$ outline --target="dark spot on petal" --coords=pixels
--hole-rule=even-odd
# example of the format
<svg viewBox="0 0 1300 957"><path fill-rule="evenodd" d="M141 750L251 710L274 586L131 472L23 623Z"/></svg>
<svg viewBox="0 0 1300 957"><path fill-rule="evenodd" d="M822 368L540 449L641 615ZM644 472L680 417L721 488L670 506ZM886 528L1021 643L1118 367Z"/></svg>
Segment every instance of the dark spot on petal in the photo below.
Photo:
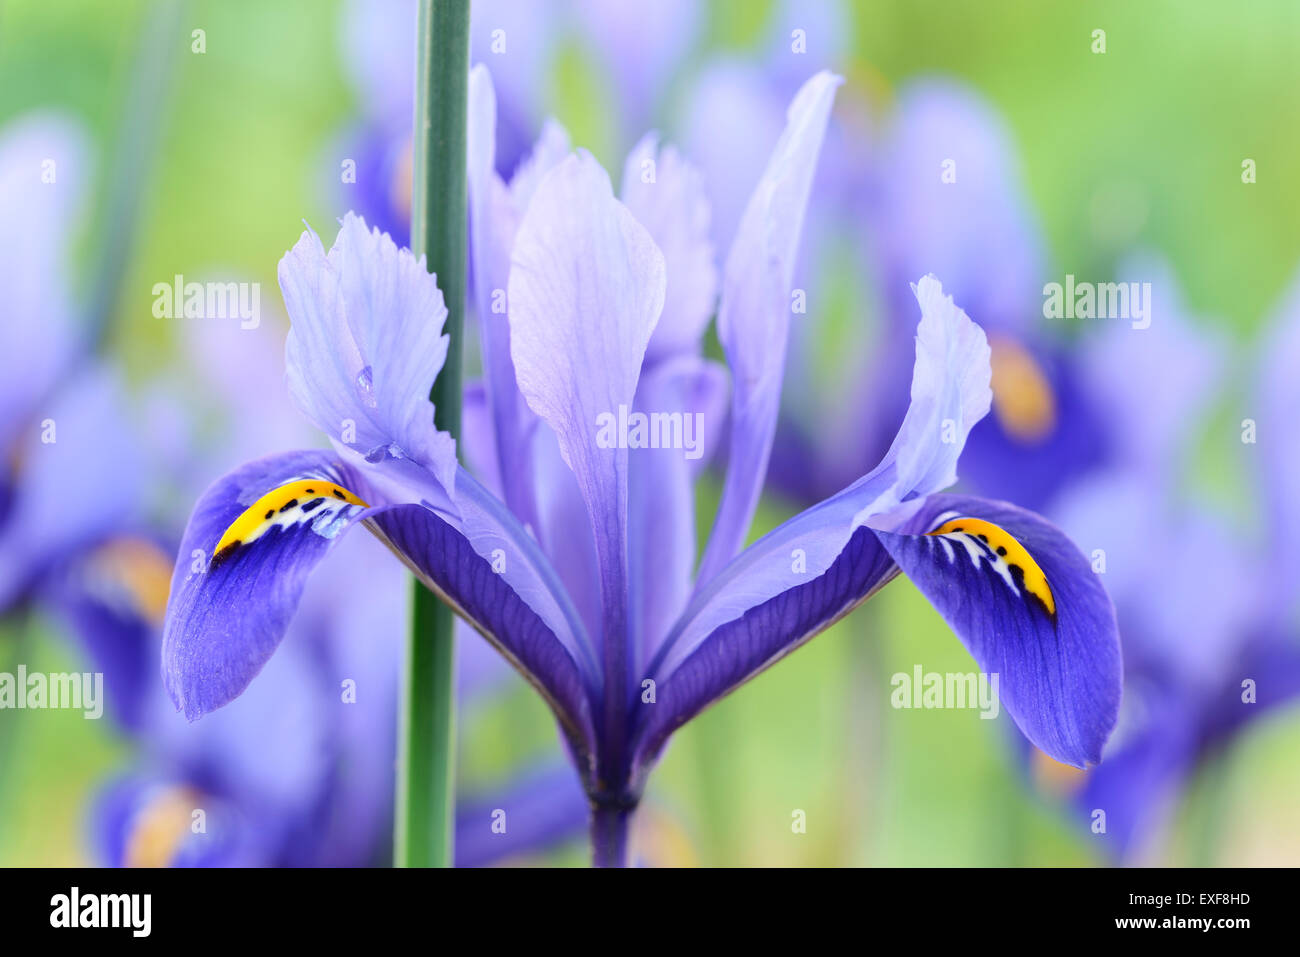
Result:
<svg viewBox="0 0 1300 957"><path fill-rule="evenodd" d="M266 519L271 519L275 513L274 509L267 511L264 517Z"/></svg>
<svg viewBox="0 0 1300 957"><path fill-rule="evenodd" d="M212 571L229 559L242 543L240 540L234 540L223 547L215 553L208 567L208 571Z"/></svg>
<svg viewBox="0 0 1300 957"><path fill-rule="evenodd" d="M332 491L334 496L341 500L346 500L346 496L342 490L336 488Z"/></svg>
<svg viewBox="0 0 1300 957"><path fill-rule="evenodd" d="M988 539L986 535L981 533L977 537L983 542L987 544L988 543Z"/></svg>
<svg viewBox="0 0 1300 957"><path fill-rule="evenodd" d="M324 497L317 497L307 502L302 506L301 510L303 514L307 514L313 511L325 501Z"/></svg>
<svg viewBox="0 0 1300 957"><path fill-rule="evenodd" d="M1003 546L998 546L997 553L1001 556L1005 556L1007 553L1007 549Z"/></svg>
<svg viewBox="0 0 1300 957"><path fill-rule="evenodd" d="M298 502L296 498L290 500L282 506L279 510L281 513L288 511L297 506Z"/></svg>

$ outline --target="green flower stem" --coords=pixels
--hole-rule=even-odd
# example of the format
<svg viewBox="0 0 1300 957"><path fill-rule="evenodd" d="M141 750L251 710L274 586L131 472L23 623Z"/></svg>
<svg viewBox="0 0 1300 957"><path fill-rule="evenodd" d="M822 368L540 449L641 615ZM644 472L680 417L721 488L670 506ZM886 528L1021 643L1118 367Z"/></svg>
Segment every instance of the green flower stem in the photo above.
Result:
<svg viewBox="0 0 1300 957"><path fill-rule="evenodd" d="M445 330L451 340L447 358L431 392L437 426L455 436L459 434L461 411L461 364L467 257L466 123L469 62L469 0L421 0L417 20L417 67L414 128L411 238L413 253L426 256L429 270L436 274L448 311ZM451 609L417 582L413 589L399 753L399 775L396 814L396 863L400 866L452 866L455 768L454 625Z"/></svg>

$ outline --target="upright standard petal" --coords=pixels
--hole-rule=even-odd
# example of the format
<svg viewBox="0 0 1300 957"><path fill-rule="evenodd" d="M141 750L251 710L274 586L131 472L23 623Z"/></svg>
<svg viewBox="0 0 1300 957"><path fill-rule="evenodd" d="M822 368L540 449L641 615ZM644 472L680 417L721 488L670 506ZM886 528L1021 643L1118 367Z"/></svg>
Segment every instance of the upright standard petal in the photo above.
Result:
<svg viewBox="0 0 1300 957"><path fill-rule="evenodd" d="M710 213L702 176L673 146L659 147L657 135L650 132L637 145L626 159L620 195L624 204L650 234L664 255L667 277L664 310L646 351L647 366L674 355L697 354L702 335L713 313L718 281L710 232Z"/></svg>
<svg viewBox="0 0 1300 957"><path fill-rule="evenodd" d="M436 280L408 250L399 250L388 235L367 229L363 220L348 213L328 257L316 235L309 228L280 262L278 276L292 325L285 350L290 393L303 412L348 455L372 463L390 459L407 460L433 473L446 490L452 489L456 464L454 440L434 427L429 392L447 354L447 338L440 332L447 313Z"/></svg>
<svg viewBox="0 0 1300 957"><path fill-rule="evenodd" d="M876 531L883 546L956 632L984 673L999 675L999 694L1009 713L1032 743L1058 761L1080 768L1097 763L1118 715L1122 672L1114 608L1090 563L1066 536L1039 516L1009 504L962 496L934 495L900 532Z"/></svg>
<svg viewBox="0 0 1300 957"><path fill-rule="evenodd" d="M887 458L896 457L898 491L900 502L919 489L924 493L945 488L956 482L956 464L971 428L988 413L991 403L989 347L982 329L961 310L933 276L926 275L913 289L923 317L917 331L916 354L909 409Z"/></svg>
<svg viewBox="0 0 1300 957"><path fill-rule="evenodd" d="M518 189L508 188L495 171L496 99L488 69L479 64L471 71L469 93L468 146L468 178L471 266L486 388L505 502L524 524L537 528L539 521L534 487L531 448L536 419L519 392L510 351L510 331L506 296L511 254L518 222L532 194L532 179L543 174L570 152L567 136L554 125L548 125L529 160L516 177Z"/></svg>
<svg viewBox="0 0 1300 957"><path fill-rule="evenodd" d="M645 370L639 385L635 408L648 434L630 456L629 556L633 627L640 664L653 654L688 601L696 556L695 479L709 461L726 416L727 374L722 365L693 355L681 355Z"/></svg>
<svg viewBox="0 0 1300 957"><path fill-rule="evenodd" d="M647 232L614 197L607 175L591 156L581 152L563 161L541 182L517 233L509 284L511 348L519 386L531 408L555 431L563 458L576 477L593 526L601 575L606 727L615 738L622 734L624 695L629 683L627 635L627 568L628 450L615 425L633 402L646 347L664 304L665 261Z"/></svg>
<svg viewBox="0 0 1300 957"><path fill-rule="evenodd" d="M776 425L791 311L789 299L797 247L811 185L839 77L824 71L811 78L796 95L787 114L787 123L763 175L743 215L725 267L717 329L733 376L732 422L728 469L721 502L698 580L705 584L742 548L764 480Z"/></svg>

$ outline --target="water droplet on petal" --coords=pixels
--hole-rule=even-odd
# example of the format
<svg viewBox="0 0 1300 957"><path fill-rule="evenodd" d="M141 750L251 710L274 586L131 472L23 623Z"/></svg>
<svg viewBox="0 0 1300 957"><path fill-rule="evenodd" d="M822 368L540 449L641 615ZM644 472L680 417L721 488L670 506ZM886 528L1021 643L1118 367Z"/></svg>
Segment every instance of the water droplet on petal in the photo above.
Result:
<svg viewBox="0 0 1300 957"><path fill-rule="evenodd" d="M366 365L357 375L356 384L359 396L368 408L376 408L377 402L373 389L373 371L371 365Z"/></svg>
<svg viewBox="0 0 1300 957"><path fill-rule="evenodd" d="M403 459L407 457L403 449L395 443L388 443L374 447L363 456L369 464L378 464L389 459Z"/></svg>

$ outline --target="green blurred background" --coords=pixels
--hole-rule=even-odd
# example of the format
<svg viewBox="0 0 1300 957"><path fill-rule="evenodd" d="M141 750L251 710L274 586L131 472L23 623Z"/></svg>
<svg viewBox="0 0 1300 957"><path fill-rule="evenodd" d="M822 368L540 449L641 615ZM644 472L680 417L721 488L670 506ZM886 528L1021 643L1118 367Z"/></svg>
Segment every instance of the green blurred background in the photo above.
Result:
<svg viewBox="0 0 1300 957"><path fill-rule="evenodd" d="M1213 317L1242 344L1252 342L1300 259L1300 9L1294 0L1048 3L896 1L851 4L857 66L892 86L918 72L944 72L972 83L1005 114L1021 151L1028 189L1061 272L1101 272L1132 245L1155 246L1173 262L1193 313ZM901 578L864 608L679 732L651 783L645 826L656 828L667 862L746 864L1087 864L1097 859L1050 799L1025 784L1002 722L981 721L975 711L895 711L888 706L888 676L920 662L931 671L969 671L970 659L931 607ZM322 149L356 111L355 95L340 67L338 8L322 0L212 0L187 4L183 22L206 30L207 54L181 53L169 91L169 113L153 150L140 227L109 344L140 383L158 375L171 362L173 327L151 317L152 284L160 277L218 269L263 282L270 312L280 312L274 266L307 221L328 222L318 171ZM104 156L116 148L130 71L147 2L7 0L0 4L0 124L37 105L63 107L87 122ZM1198 777L1154 859L1171 863L1261 864L1300 861L1300 723L1293 708L1255 725ZM32 720L6 714L0 789L0 865L86 862L86 799L127 751L107 722L87 722L71 711ZM461 773L469 783L552 745L551 723L540 699L522 687L467 714ZM576 42L561 51L546 98L553 114L611 170L622 166L611 103L599 94L600 69ZM708 5L706 34L685 69L722 50L744 54L764 37L769 4L731 0ZM4 640L31 640L30 669L73 668L72 651L58 636L10 622ZM759 517L766 528L790 514L793 506L771 500ZM1107 30L1106 56L1089 53L1091 31ZM1242 185L1241 161L1256 160L1258 183ZM551 860L584 862L581 842ZM807 813L807 834L791 833L794 810ZM1208 447L1205 482L1221 485Z"/></svg>

